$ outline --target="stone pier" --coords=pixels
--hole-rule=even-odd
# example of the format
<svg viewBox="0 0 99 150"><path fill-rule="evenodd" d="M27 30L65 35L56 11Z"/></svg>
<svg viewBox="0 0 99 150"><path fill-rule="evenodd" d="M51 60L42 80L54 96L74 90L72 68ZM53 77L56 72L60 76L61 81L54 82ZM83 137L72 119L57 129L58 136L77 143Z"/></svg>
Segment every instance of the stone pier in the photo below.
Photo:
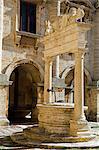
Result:
<svg viewBox="0 0 99 150"><path fill-rule="evenodd" d="M0 126L3 125L8 125L9 121L7 119L7 115L6 117L7 113L7 106L8 108L7 101L8 103L7 94L8 94L7 87L9 84L9 82L7 80L7 76L3 74L2 73L2 52L3 38L3 14L4 10L3 12L4 6L3 2L5 1L1 0L0 3Z"/></svg>
<svg viewBox="0 0 99 150"><path fill-rule="evenodd" d="M9 120L8 122L7 116L8 114L7 115L8 109L8 102L7 104L8 100L8 90L9 82L7 80L7 76L3 74L1 74L0 77L0 126L8 125L9 124Z"/></svg>

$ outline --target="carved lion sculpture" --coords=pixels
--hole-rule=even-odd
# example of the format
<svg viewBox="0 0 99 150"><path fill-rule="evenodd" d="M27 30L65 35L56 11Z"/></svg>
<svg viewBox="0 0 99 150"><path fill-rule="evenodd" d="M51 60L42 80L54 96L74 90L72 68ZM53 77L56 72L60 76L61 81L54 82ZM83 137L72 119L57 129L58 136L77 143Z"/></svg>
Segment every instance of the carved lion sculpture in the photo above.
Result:
<svg viewBox="0 0 99 150"><path fill-rule="evenodd" d="M72 7L71 9L70 7L69 14L69 21L71 22L75 21L74 22L78 20L81 22L82 22L82 18L83 18L85 14L83 9L82 8L78 8L78 9L74 7Z"/></svg>

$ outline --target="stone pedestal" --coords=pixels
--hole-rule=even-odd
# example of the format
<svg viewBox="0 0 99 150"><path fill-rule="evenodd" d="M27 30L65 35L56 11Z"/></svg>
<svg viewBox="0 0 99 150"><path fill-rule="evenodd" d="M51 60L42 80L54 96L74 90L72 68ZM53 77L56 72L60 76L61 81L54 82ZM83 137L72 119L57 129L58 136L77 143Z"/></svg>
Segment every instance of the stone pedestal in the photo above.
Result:
<svg viewBox="0 0 99 150"><path fill-rule="evenodd" d="M9 122L7 118L7 114L8 100L8 87L6 87L10 84L9 83L7 80L7 76L3 74L0 74L0 126L8 125L9 123Z"/></svg>

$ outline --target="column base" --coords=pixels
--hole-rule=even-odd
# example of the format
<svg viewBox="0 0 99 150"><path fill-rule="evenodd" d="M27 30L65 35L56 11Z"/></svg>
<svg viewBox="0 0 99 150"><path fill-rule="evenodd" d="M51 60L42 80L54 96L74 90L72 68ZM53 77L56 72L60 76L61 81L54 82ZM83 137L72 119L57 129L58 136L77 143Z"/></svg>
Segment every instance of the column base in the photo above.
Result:
<svg viewBox="0 0 99 150"><path fill-rule="evenodd" d="M8 126L9 125L9 121L6 116L2 116L4 117L0 116L0 126Z"/></svg>
<svg viewBox="0 0 99 150"><path fill-rule="evenodd" d="M88 137L87 138L89 137L89 139L92 134L91 133L91 129L88 124L87 120L70 120L70 132L71 136L78 137L76 136L82 137L86 137L84 138Z"/></svg>

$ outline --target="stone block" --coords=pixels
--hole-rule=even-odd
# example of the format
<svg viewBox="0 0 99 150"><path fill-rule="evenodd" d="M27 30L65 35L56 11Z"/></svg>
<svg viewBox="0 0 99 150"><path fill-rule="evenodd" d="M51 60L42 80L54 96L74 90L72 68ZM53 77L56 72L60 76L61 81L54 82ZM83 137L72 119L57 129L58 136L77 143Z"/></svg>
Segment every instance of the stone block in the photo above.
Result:
<svg viewBox="0 0 99 150"><path fill-rule="evenodd" d="M85 137L87 133L88 135L87 136L91 134L90 129L88 125L88 123L85 119L84 121L82 120L70 120L70 135L76 137L76 136L80 136L85 135Z"/></svg>
<svg viewBox="0 0 99 150"><path fill-rule="evenodd" d="M59 106L61 105L53 105L55 104L51 105L50 104L48 105L38 105L39 115L38 119L39 121L39 127L44 129L45 131L46 132L52 134L50 133L55 134L66 134L67 136L69 135L70 123L69 124L70 119L74 118L73 117L73 113L74 109L73 107L68 107L67 105L67 107L63 105Z"/></svg>
<svg viewBox="0 0 99 150"><path fill-rule="evenodd" d="M0 86L8 86L9 85L9 81L7 79L7 75L3 74L0 74Z"/></svg>

